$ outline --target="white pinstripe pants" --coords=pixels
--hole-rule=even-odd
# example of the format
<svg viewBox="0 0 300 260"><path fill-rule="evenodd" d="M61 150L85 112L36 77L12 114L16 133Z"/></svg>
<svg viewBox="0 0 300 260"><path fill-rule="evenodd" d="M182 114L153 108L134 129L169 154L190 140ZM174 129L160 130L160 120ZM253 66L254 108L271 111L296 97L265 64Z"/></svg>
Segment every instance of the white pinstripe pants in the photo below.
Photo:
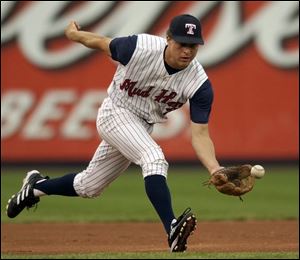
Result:
<svg viewBox="0 0 300 260"><path fill-rule="evenodd" d="M97 129L102 139L102 141L95 153L86 170L83 171L76 175L74 181L74 188L78 195L82 197L95 197L100 195L103 190L107 186L127 169L131 162L141 166L142 168L143 177L158 174L167 177L168 164L161 149L150 135L153 129L153 125L149 125L147 122L133 114L128 110L114 106L109 98L106 98L103 103L99 111L97 119Z"/></svg>

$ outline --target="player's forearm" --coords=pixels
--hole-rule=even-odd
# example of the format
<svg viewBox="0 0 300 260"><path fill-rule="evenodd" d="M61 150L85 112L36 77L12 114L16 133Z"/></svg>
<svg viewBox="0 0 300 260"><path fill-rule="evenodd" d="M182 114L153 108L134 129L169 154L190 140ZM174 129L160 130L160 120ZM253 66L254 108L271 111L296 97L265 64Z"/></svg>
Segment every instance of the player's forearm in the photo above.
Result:
<svg viewBox="0 0 300 260"><path fill-rule="evenodd" d="M69 34L69 39L73 41L78 42L90 48L97 49L101 46L101 42L106 40L105 37L103 37L93 33L84 31L74 31Z"/></svg>
<svg viewBox="0 0 300 260"><path fill-rule="evenodd" d="M195 151L199 159L209 172L211 174L217 170L221 168L216 158L215 152L214 145L209 135L208 129L208 125L200 125L192 123L192 144Z"/></svg>
<svg viewBox="0 0 300 260"><path fill-rule="evenodd" d="M111 55L110 51L109 46L111 39L107 37L101 36L92 32L82 31L79 30L79 26L75 23L77 22L72 21L67 27L65 31L65 34L68 39L82 44L89 48L96 49L98 49L105 52L106 54Z"/></svg>
<svg viewBox="0 0 300 260"><path fill-rule="evenodd" d="M192 144L195 151L199 159L202 163L207 169L210 173L211 174L221 167L220 166L216 158L214 146L212 140L208 137L194 137L192 140Z"/></svg>

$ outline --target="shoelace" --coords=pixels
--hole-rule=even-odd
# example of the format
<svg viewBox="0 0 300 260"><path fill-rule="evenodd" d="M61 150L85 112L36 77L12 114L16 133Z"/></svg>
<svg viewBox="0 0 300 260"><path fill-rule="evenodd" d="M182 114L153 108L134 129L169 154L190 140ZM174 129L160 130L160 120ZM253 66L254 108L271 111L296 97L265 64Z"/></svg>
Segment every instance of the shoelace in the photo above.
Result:
<svg viewBox="0 0 300 260"><path fill-rule="evenodd" d="M176 223L180 222L180 221L185 215L191 211L191 208L189 207L186 209L185 210L178 218L176 222Z"/></svg>

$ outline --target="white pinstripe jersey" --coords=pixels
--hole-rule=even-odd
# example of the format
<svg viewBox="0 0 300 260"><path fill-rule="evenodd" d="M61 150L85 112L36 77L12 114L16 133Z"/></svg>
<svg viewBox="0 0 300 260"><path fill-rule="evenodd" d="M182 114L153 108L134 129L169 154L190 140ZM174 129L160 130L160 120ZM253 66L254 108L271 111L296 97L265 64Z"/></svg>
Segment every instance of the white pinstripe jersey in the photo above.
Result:
<svg viewBox="0 0 300 260"><path fill-rule="evenodd" d="M113 79L108 89L108 95L115 105L125 108L150 123L154 123L163 122L167 119L166 114L181 107L188 99L192 98L195 93L208 78L201 64L195 59L190 63L188 67L170 76L165 67L164 60L164 52L166 45L166 40L160 37L146 34L138 35L136 48L129 62L126 66L119 64Z"/></svg>

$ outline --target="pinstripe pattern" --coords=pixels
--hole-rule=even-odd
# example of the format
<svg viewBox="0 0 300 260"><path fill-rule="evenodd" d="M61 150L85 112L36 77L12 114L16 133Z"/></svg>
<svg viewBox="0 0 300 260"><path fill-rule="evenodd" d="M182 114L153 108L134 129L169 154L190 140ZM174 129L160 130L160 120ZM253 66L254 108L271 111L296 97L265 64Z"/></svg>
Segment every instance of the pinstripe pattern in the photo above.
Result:
<svg viewBox="0 0 300 260"><path fill-rule="evenodd" d="M94 197L100 195L104 188L124 172L132 162L142 167L144 177L149 175L158 174L167 176L168 165L161 149L150 136L154 127L125 109L114 106L109 98L104 100L98 115L97 122L97 128L103 140L97 149L87 169L75 176L74 183L74 188L78 195L85 197Z"/></svg>
<svg viewBox="0 0 300 260"><path fill-rule="evenodd" d="M75 176L74 183L74 188L78 195L85 197L95 197L101 194L104 188L108 186L109 184L126 170L130 164L130 161L125 158L118 150L114 148L103 140L97 149L87 169L80 173Z"/></svg>
<svg viewBox="0 0 300 260"><path fill-rule="evenodd" d="M103 140L96 151L87 169L75 176L74 183L75 190L81 197L94 197L99 195L108 185L125 171L131 162L141 166L144 177L157 174L167 177L168 164L161 149L150 136L154 123L166 121L166 113L178 108L194 95L197 90L207 78L206 74L201 65L194 59L187 68L169 76L164 64L164 50L167 42L162 38L141 33L138 37L136 48L130 61L126 66L120 64L108 89L108 96L104 101L98 113L97 122L97 130Z"/></svg>
<svg viewBox="0 0 300 260"><path fill-rule="evenodd" d="M163 122L167 119L166 115L168 111L168 104L155 101L155 97L160 94L163 89L168 91L167 93L173 92L177 93L176 97L169 101L175 102L186 103L194 94L207 78L207 76L200 63L194 59L188 67L177 73L169 75L164 65L164 59L163 55L166 44L165 38L144 34L138 35L138 37L136 49L129 63L125 66L120 64L109 87L108 92L109 96L117 106L126 108L138 116L145 119L148 123L154 123ZM142 90L148 90L151 85L153 88L148 99L140 96L129 96L127 92L119 88L127 78L133 82L137 82L134 88Z"/></svg>

